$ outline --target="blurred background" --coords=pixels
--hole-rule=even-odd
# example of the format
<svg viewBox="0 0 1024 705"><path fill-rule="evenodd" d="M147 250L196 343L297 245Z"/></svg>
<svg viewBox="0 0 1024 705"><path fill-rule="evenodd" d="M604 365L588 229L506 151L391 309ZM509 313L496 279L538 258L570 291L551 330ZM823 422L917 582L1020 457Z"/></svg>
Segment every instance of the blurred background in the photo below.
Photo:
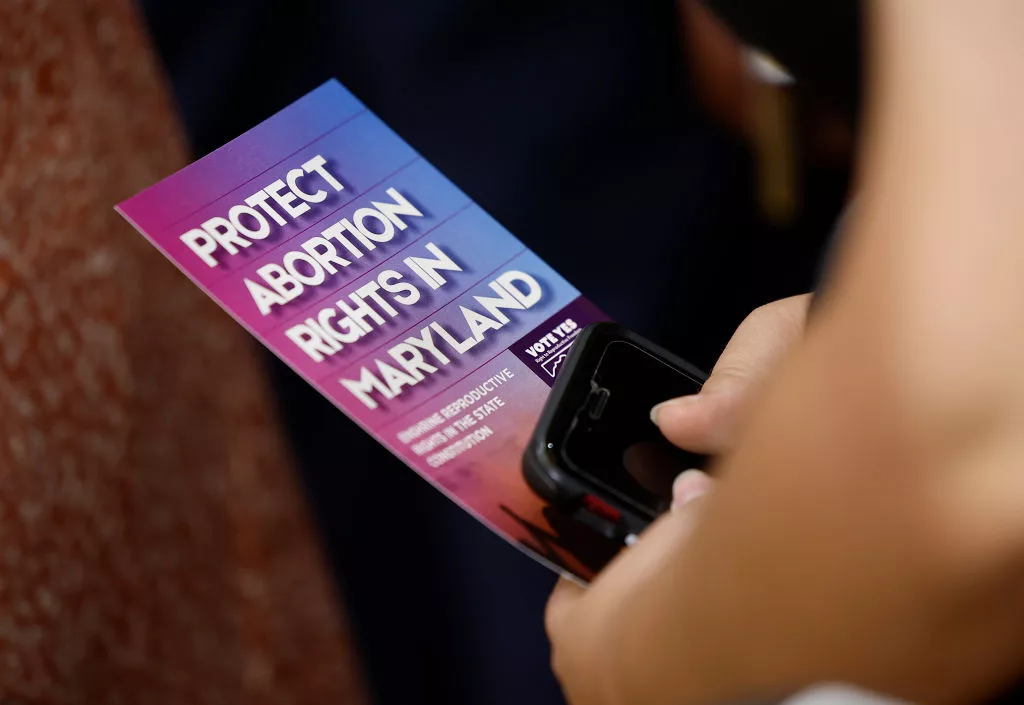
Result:
<svg viewBox="0 0 1024 705"><path fill-rule="evenodd" d="M465 0L139 0L139 17L169 90L192 158L207 154L330 78L337 78L445 174L610 315L707 370L744 316L762 303L813 289L824 248L848 193L850 152L857 109L856 2L718 2L713 15L690 0L554 0L481 3ZM346 616L369 695L378 705L563 703L550 669L542 613L554 576L479 525L388 454L281 364L260 353L312 521L329 570L331 591ZM87 10L39 10L38 16L81 24L81 37L95 39L110 31L108 3L90 0ZM766 63L752 64L723 19L746 39L772 51L797 80L795 85ZM102 62L75 64L75 43L57 45L53 61L102 74ZM13 86L12 56L0 50L0 70ZM14 222L0 219L0 244ZM16 113L4 115L16 135Z"/></svg>
<svg viewBox="0 0 1024 705"><path fill-rule="evenodd" d="M757 200L758 161L747 134L735 128L743 97L731 58L715 59L731 49L705 20L674 0L570 0L478 3L473 0L142 0L148 27L166 70L195 156L211 151L331 77L336 77L437 167L613 317L708 369L743 316L762 303L812 289L820 250L846 193L843 159L804 159L802 208L781 223L766 217ZM363 657L372 693L380 705L560 703L540 616L554 576L484 529L383 450L279 363L267 359L296 456ZM342 445L351 461L343 468L336 461ZM847 44L856 44L855 28L846 25ZM795 22L813 28L813 16Z"/></svg>

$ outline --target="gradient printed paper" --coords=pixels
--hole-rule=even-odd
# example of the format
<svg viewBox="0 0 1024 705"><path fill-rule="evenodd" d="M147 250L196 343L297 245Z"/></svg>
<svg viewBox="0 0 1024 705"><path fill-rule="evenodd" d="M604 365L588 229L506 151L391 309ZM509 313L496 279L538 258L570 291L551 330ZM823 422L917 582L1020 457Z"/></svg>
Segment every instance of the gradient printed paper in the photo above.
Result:
<svg viewBox="0 0 1024 705"><path fill-rule="evenodd" d="M499 533L561 571L588 579L618 548L548 505L528 489L521 472L521 455L562 361L580 329L605 317L577 291L435 169L336 81L327 83L227 145L118 206L120 213L248 330L357 423L428 480ZM373 472L339 456L337 473Z"/></svg>

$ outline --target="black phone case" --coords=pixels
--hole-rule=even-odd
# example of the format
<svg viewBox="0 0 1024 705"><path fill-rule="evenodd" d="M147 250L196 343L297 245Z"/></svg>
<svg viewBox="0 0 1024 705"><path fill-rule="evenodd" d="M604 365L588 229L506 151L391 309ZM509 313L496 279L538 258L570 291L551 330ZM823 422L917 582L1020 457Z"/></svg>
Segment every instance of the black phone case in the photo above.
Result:
<svg viewBox="0 0 1024 705"><path fill-rule="evenodd" d="M571 515L587 510L586 503L588 497L594 497L612 508L620 515L612 527L609 517L593 516L590 525L611 538L622 538L640 533L651 521L614 495L563 465L559 455L558 444L567 432L574 414L584 402L589 391L589 384L581 384L581 377L589 382L604 346L596 347L591 344L595 338L626 341L637 345L692 378L701 386L708 376L691 364L621 325L612 323L597 323L586 328L577 338L546 403L534 432L525 450L522 463L524 478L533 491L550 503ZM589 517L579 516L585 523Z"/></svg>

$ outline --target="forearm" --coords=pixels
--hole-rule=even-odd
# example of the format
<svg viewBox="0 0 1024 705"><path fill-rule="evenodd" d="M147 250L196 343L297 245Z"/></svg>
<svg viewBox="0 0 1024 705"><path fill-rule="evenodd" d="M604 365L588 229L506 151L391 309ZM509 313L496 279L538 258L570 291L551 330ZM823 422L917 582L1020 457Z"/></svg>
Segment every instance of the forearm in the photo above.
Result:
<svg viewBox="0 0 1024 705"><path fill-rule="evenodd" d="M1024 7L1015 1L877 3L874 36L874 89L858 208L822 320L768 390L739 450L720 467L723 479L692 541L669 569L648 580L643 597L622 608L625 697L644 703L704 702L751 695L748 689L782 692L816 680L845 680L924 700L956 702L994 685L1020 663L1024 625L1017 557L1024 535L1021 482L1024 393L1024 196L1017 187L1024 164L1024 82L997 80L1001 73L1024 66Z"/></svg>

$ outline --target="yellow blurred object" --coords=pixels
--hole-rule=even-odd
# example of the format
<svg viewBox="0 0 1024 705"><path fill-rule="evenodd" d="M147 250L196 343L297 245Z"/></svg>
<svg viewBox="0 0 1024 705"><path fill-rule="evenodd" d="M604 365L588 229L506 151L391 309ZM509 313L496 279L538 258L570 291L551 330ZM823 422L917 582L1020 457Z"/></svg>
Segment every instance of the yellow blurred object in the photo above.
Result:
<svg viewBox="0 0 1024 705"><path fill-rule="evenodd" d="M757 195L759 204L765 217L774 224L783 225L790 223L797 215L800 205L800 184L796 138L796 114L792 89L795 82L786 70L772 58L756 50L747 50L747 66L752 78L751 116L753 145L757 162Z"/></svg>

